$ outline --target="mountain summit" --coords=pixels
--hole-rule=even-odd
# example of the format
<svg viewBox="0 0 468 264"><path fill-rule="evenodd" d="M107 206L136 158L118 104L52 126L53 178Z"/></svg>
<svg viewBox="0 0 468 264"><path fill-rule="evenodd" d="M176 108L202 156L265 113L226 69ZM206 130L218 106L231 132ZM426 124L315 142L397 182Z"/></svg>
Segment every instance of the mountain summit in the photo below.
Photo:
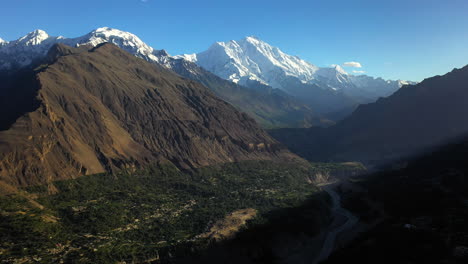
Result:
<svg viewBox="0 0 468 264"><path fill-rule="evenodd" d="M49 36L44 30L36 30L14 41L0 43L0 70L12 70L28 66L44 57L52 46L55 44L61 43L72 47L76 47L86 45L96 46L103 43L111 43L136 56L152 62L160 62L162 52L154 49L146 44L138 37L131 33L107 27L103 27L92 31L84 36L73 38L66 38L61 36L57 37Z"/></svg>
<svg viewBox="0 0 468 264"><path fill-rule="evenodd" d="M316 98L320 98L319 101L329 101L329 106L319 107L318 111L335 111L361 103L373 102L380 97L387 96L399 89L402 84L398 81L383 81L367 76L356 76L349 74L339 65L333 65L329 67L319 67L296 56L289 55L277 48L255 37L247 37L238 41L232 40L228 42L216 42L206 51L196 54L176 56L196 63L211 72L227 80L250 87L255 87L259 84L281 89L296 97L301 98L306 102L310 102L312 107L316 109ZM339 98L334 100L324 99L334 97ZM343 103L334 106L338 100ZM318 87L323 91L317 91Z"/></svg>
<svg viewBox="0 0 468 264"><path fill-rule="evenodd" d="M278 74L283 73L288 76L294 76L301 80L306 82L312 80L315 73L319 68L295 56L287 55L278 48L272 46L267 43L262 41L255 37L247 37L239 41L217 42L206 51L197 54L181 56L196 63L221 77L240 84L245 84L249 80L254 80L271 86L275 88L284 88L280 80L278 80Z"/></svg>
<svg viewBox="0 0 468 264"><path fill-rule="evenodd" d="M41 44L42 42L50 38L49 37L49 36L45 31L41 30L36 30L34 31L29 33L25 36L16 41L15 44L18 45L30 46L37 45Z"/></svg>

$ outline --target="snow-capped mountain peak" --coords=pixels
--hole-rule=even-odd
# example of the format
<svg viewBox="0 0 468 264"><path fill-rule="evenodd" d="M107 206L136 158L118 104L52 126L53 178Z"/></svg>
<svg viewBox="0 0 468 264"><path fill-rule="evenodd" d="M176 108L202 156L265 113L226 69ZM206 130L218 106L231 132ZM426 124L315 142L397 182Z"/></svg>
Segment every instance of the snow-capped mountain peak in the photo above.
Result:
<svg viewBox="0 0 468 264"><path fill-rule="evenodd" d="M409 85L413 85L417 84L417 82L409 81L401 80L396 81L398 82L398 86L401 88L402 86Z"/></svg>
<svg viewBox="0 0 468 264"><path fill-rule="evenodd" d="M116 44L121 44L123 43L128 46L132 46L143 50L153 51L153 48L150 47L134 34L116 29L111 28L107 27L103 27L97 29L78 39L82 40L82 43L79 43L79 45L91 44L91 45L95 46L105 42L110 42Z"/></svg>
<svg viewBox="0 0 468 264"><path fill-rule="evenodd" d="M337 72L341 74L348 75L348 73L339 65L332 65L332 66Z"/></svg>
<svg viewBox="0 0 468 264"><path fill-rule="evenodd" d="M38 45L49 38L49 35L44 31L39 29L31 32L17 40L16 43L18 45L26 45L24 46Z"/></svg>
<svg viewBox="0 0 468 264"><path fill-rule="evenodd" d="M168 54L154 49L146 44L138 37L131 33L107 27L103 27L92 31L84 36L76 38L53 37L48 35L44 30L36 30L14 41L8 42L0 42L0 70L10 70L15 68L19 68L27 66L46 55L48 51L54 44L61 43L71 46L91 45L94 46L107 42L112 43L117 46L136 56L152 62L164 62Z"/></svg>
<svg viewBox="0 0 468 264"><path fill-rule="evenodd" d="M248 36L244 38L247 40L250 39L255 41L259 41L264 42L262 41L261 41L259 37L251 35L252 36Z"/></svg>
<svg viewBox="0 0 468 264"><path fill-rule="evenodd" d="M407 83L402 81L386 81L363 75L359 76L349 75L340 65L332 65L332 67L318 67L296 56L288 55L281 50L261 40L257 37L251 36L237 41L233 40L226 42L216 42L206 51L196 54L171 57L165 50L155 50L132 33L107 27L103 27L94 30L83 36L76 38L52 37L42 30L36 30L16 40L8 42L0 39L0 70L12 70L30 65L44 57L54 44L61 43L71 46L91 45L96 46L102 43L109 42L136 56L151 62L159 63L169 68L173 67L173 59L183 59L195 63L222 78L250 87L255 87L260 84L282 89L294 95L295 91L303 91L318 86L324 89L339 90L346 94L354 95L358 94L360 97L375 98L382 95L387 95Z"/></svg>
<svg viewBox="0 0 468 264"><path fill-rule="evenodd" d="M254 36L248 36L243 39L239 41L242 42L248 42L258 46L261 45L267 45L271 47L269 44L259 39L258 37Z"/></svg>
<svg viewBox="0 0 468 264"><path fill-rule="evenodd" d="M258 37L250 36L238 41L233 40L226 42L215 42L207 51L196 54L176 56L176 58L182 58L194 62L223 78L242 84L254 80L264 84L268 84L276 88L282 88L281 79L291 75L298 78L302 81L308 81L312 79L314 74L319 68L295 56L289 55L261 40Z"/></svg>
<svg viewBox="0 0 468 264"><path fill-rule="evenodd" d="M108 42L120 47L128 52L145 59L149 61L159 61L158 57L154 54L155 50L151 47L145 43L138 37L132 33L120 30L107 27L101 27L80 38L77 38L77 46L84 45L89 45L96 46L100 44Z"/></svg>
<svg viewBox="0 0 468 264"><path fill-rule="evenodd" d="M174 56L174 59L182 59L195 63L197 62L197 54L185 54L181 55L178 55Z"/></svg>
<svg viewBox="0 0 468 264"><path fill-rule="evenodd" d="M367 103L381 96L387 96L401 87L404 83L400 81L386 81L380 78L376 79L365 75L357 76L349 74L338 64L327 67L318 67L296 56L288 55L278 48L271 45L254 36L249 36L237 41L233 40L226 42L217 42L210 46L206 51L196 54L176 56L175 58L182 58L195 63L222 78L250 87L256 87L255 81L274 88L278 88L295 95L296 91L302 92L306 89L313 89L318 86L325 90L330 90L334 93L339 92L348 96L357 97L357 101Z"/></svg>

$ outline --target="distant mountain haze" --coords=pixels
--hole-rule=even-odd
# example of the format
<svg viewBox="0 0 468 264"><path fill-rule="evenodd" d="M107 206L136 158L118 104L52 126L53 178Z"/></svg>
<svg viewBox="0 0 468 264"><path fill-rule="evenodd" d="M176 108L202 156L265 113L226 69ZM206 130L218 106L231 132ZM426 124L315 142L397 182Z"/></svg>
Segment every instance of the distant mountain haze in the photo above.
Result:
<svg viewBox="0 0 468 264"><path fill-rule="evenodd" d="M429 78L416 85L405 86L389 97L380 99L373 103L361 105L355 110L353 114L335 125L325 129L292 129L274 130L270 133L294 151L312 160L357 160L370 163L387 161L414 154L435 146L446 143L468 134L468 65L444 75Z"/></svg>

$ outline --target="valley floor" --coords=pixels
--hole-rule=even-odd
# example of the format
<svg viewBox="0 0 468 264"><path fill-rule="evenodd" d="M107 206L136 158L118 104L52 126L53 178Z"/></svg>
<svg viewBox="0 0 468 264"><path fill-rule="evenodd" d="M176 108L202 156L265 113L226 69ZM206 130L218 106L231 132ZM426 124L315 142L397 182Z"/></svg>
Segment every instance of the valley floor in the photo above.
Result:
<svg viewBox="0 0 468 264"><path fill-rule="evenodd" d="M358 219L342 206L341 201L343 181L317 187L310 183L320 181L325 182L340 176L362 172L363 168L356 164L312 163L310 167L302 167L295 164L281 164L265 161L248 161L204 168L190 173L179 171L176 167L161 165L139 171L87 176L72 180L53 182L54 188L47 186L37 186L23 189L16 193L0 197L0 230L3 235L0 239L0 260L6 263L30 262L49 263L69 262L78 263L106 263L120 261L139 263L241 263L313 263L327 258L333 250L342 245L346 234L355 227Z"/></svg>
<svg viewBox="0 0 468 264"><path fill-rule="evenodd" d="M318 194L318 190L306 182L311 169L301 168L294 164L249 161L236 164L227 164L216 167L203 168L191 173L182 172L171 166L160 166L140 171L107 175L84 176L74 180L55 182L53 188L46 186L29 187L14 194L0 197L0 261L7 263L33 262L46 263L106 263L118 261L145 262L151 260L161 263L202 252L213 243L231 237L247 224L248 228L267 225L274 219L283 218L284 213L294 209L296 215L301 212L297 209L307 202L308 233L315 234L328 220L328 211L326 199Z"/></svg>
<svg viewBox="0 0 468 264"><path fill-rule="evenodd" d="M330 230L327 230L325 239L321 250L315 261L312 263L318 263L328 258L336 247L336 241L338 236L344 232L352 228L358 223L359 219L349 211L341 206L341 198L339 194L334 190L340 183L338 182L323 186L322 190L326 191L330 196L332 200L332 212L334 219L330 226Z"/></svg>

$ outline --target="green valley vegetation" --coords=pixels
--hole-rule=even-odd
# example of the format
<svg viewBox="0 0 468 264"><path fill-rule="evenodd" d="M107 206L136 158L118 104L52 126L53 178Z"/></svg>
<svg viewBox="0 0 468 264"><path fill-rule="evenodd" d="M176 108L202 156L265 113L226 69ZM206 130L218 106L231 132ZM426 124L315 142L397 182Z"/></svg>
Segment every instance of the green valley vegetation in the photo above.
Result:
<svg viewBox="0 0 468 264"><path fill-rule="evenodd" d="M106 263L120 261L141 262L150 261L163 262L168 259L187 256L206 247L219 237L210 235L214 227L222 225L222 218L231 221L239 214L247 224L245 228L267 225L272 218L278 218L278 213L287 213L295 208L306 207L310 215L318 219L315 223L322 225L327 223L328 206L326 196L316 195L318 189L308 182L309 176L317 167L301 167L296 164L276 163L269 161L245 161L183 172L170 165L158 165L144 170L87 176L75 179L55 182L50 186L32 186L7 196L0 196L0 260L8 262L71 263ZM230 229L240 228L239 222ZM319 225L312 230L320 230Z"/></svg>

